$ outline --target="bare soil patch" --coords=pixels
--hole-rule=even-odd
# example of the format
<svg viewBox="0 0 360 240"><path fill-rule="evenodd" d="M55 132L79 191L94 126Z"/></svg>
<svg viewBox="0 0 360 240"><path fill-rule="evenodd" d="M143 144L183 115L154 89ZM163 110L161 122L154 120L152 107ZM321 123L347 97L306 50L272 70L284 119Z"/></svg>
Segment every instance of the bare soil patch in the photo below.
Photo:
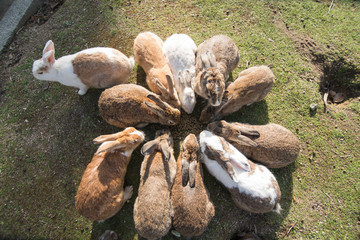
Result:
<svg viewBox="0 0 360 240"><path fill-rule="evenodd" d="M299 34L298 32L290 28L287 23L283 22L282 20L276 19L274 23L286 36L293 40L298 51L310 60L311 65L316 74L316 78L319 82L319 91L323 94L330 93L329 98L332 102L337 103L343 102L349 98L355 98L360 96L360 82L356 80L360 73L360 68L352 63L346 58L335 53L335 49L329 45L325 47L318 44L309 36Z"/></svg>

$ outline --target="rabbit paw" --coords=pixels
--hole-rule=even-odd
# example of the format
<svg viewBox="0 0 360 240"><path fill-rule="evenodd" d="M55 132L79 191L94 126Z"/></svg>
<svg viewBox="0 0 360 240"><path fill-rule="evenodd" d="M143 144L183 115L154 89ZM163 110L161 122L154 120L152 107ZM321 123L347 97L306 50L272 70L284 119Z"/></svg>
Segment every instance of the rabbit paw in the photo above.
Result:
<svg viewBox="0 0 360 240"><path fill-rule="evenodd" d="M127 186L126 188L125 186L124 193L124 201L125 201L129 200L132 196L133 192L133 186Z"/></svg>
<svg viewBox="0 0 360 240"><path fill-rule="evenodd" d="M83 95L86 94L86 93L88 89L88 87L83 87L85 88L80 88L78 92L79 95Z"/></svg>

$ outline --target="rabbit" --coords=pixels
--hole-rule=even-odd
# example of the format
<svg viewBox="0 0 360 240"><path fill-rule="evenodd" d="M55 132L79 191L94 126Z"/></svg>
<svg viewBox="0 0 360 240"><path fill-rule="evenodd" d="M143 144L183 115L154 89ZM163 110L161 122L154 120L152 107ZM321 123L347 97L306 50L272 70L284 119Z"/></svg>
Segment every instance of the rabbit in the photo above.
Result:
<svg viewBox="0 0 360 240"><path fill-rule="evenodd" d="M108 230L107 230L97 239L100 240L118 240L118 236L117 235L114 231Z"/></svg>
<svg viewBox="0 0 360 240"><path fill-rule="evenodd" d="M202 171L200 160L200 147L194 134L189 134L182 143L181 147L181 151L177 161L177 170L173 186L171 192L171 202L173 210L173 226L177 232L186 237L199 236L205 231L208 225L215 214L214 206L210 199L209 194L203 182Z"/></svg>
<svg viewBox="0 0 360 240"><path fill-rule="evenodd" d="M54 43L49 39L44 48L42 58L34 61L32 71L34 77L40 80L55 81L67 86L79 88L78 95L84 95L89 88L105 88L124 83L128 80L132 71L135 62L132 56L129 58L119 51L113 48L98 47L86 49L71 55L67 55L55 60L55 52Z"/></svg>
<svg viewBox="0 0 360 240"><path fill-rule="evenodd" d="M185 34L174 34L165 40L163 47L163 51L173 74L174 84L182 107L186 113L191 114L193 111L196 103L196 99L194 90L195 82L195 56L197 47L193 40L189 36Z"/></svg>
<svg viewBox="0 0 360 240"><path fill-rule="evenodd" d="M234 123L229 123L223 120L208 124L207 129L215 134L224 138L247 157L258 162L270 168L279 168L284 167L295 161L300 150L300 141L291 131L280 125L272 123L264 125L252 125L233 122Z"/></svg>
<svg viewBox="0 0 360 240"><path fill-rule="evenodd" d="M210 173L228 189L236 206L244 210L255 213L264 213L272 210L280 214L281 208L279 203L281 195L280 189L277 181L273 174L265 167L259 164L255 164L249 160L240 152L223 138L215 135L207 130L205 130L200 133L200 143L202 155L202 160Z"/></svg>
<svg viewBox="0 0 360 240"><path fill-rule="evenodd" d="M271 89L274 82L275 77L273 73L268 66L256 66L245 70L239 73L238 78L227 86L225 95L222 102L219 106L215 107L209 104L202 110L200 118L200 122L205 124L210 122L221 118L237 111L246 105L250 105L255 102L263 100Z"/></svg>
<svg viewBox="0 0 360 240"><path fill-rule="evenodd" d="M122 84L105 90L100 96L98 103L100 114L104 120L110 124L120 128L135 126L140 128L145 126L150 123L159 123L165 125L177 125L180 121L180 111L160 99L158 95L153 93L141 86L133 84Z"/></svg>
<svg viewBox="0 0 360 240"><path fill-rule="evenodd" d="M239 61L239 51L233 40L229 37L224 35L216 35L211 38L206 40L197 47L196 65L195 92L203 98L208 99L208 103L212 106L220 106L225 90L225 85L231 72L236 68Z"/></svg>
<svg viewBox="0 0 360 240"><path fill-rule="evenodd" d="M138 192L138 196L135 201L133 215L135 224L135 228L140 235L148 239L156 239L160 238L168 233L171 227L172 208L171 206L170 193L176 173L176 161L173 154L173 140L170 131L166 130L157 130L155 139L144 144L141 150L142 154L145 156L141 166L140 175L141 177Z"/></svg>
<svg viewBox="0 0 360 240"><path fill-rule="evenodd" d="M76 196L75 206L78 212L83 216L93 221L103 221L115 215L122 207L127 200L131 198L133 191L133 186L128 186L123 189L125 176L128 164L130 160L133 150L143 142L145 137L144 133L132 127L129 127L122 131L114 134L106 135L102 135L94 139L94 143L98 144L102 143L94 155L92 160L88 165L82 177Z"/></svg>
<svg viewBox="0 0 360 240"><path fill-rule="evenodd" d="M134 56L136 61L144 70L146 74L146 81L149 89L155 93L160 95L162 100L167 102L171 105L179 109L181 105L177 93L174 87L171 70L168 64L165 56L162 50L163 46L163 42L160 37L151 32L142 32L135 38L133 47L134 51Z"/></svg>

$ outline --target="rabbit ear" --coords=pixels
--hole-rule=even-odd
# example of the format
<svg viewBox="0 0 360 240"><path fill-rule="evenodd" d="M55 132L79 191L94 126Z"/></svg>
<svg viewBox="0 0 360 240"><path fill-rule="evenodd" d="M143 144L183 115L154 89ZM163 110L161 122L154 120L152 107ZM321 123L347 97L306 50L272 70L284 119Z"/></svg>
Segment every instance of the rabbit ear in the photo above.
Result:
<svg viewBox="0 0 360 240"><path fill-rule="evenodd" d="M164 156L166 161L169 161L171 157L170 146L169 147L168 142L163 140L163 141L160 142L159 147L162 152Z"/></svg>
<svg viewBox="0 0 360 240"><path fill-rule="evenodd" d="M186 70L185 85L188 87L192 88L192 83L191 74L189 70Z"/></svg>
<svg viewBox="0 0 360 240"><path fill-rule="evenodd" d="M172 78L168 75L166 75L166 77L168 85L169 90L168 90L171 96L172 96L176 95L174 93L174 86Z"/></svg>
<svg viewBox="0 0 360 240"><path fill-rule="evenodd" d="M200 70L205 70L209 68L210 68L210 61L209 61L207 53L205 53L200 56L202 63L202 69Z"/></svg>
<svg viewBox="0 0 360 240"><path fill-rule="evenodd" d="M117 139L118 139L119 135L119 133L113 133L115 134L104 135L100 135L100 136L95 138L93 141L94 144L98 144L108 141L113 141Z"/></svg>
<svg viewBox="0 0 360 240"><path fill-rule="evenodd" d="M183 158L182 159L182 185L184 188L187 184L189 180L189 163L187 159Z"/></svg>
<svg viewBox="0 0 360 240"><path fill-rule="evenodd" d="M184 87L186 86L186 81L185 83L186 79L184 77L183 72L179 71L178 74L178 80L183 88Z"/></svg>
<svg viewBox="0 0 360 240"><path fill-rule="evenodd" d="M160 107L157 105L153 103L144 101L144 103L150 111L158 116L163 118L166 114L164 110Z"/></svg>
<svg viewBox="0 0 360 240"><path fill-rule="evenodd" d="M210 67L215 67L217 66L215 54L214 56L213 52L208 51L207 53L209 62L210 63Z"/></svg>
<svg viewBox="0 0 360 240"><path fill-rule="evenodd" d="M170 95L168 89L166 89L166 88L156 77L155 81L155 85L156 84L158 88L161 93L161 95L167 99L171 98L170 97Z"/></svg>
<svg viewBox="0 0 360 240"><path fill-rule="evenodd" d="M197 162L198 161L194 160L190 163L189 170L189 180L190 186L192 189L195 185L196 174L197 168Z"/></svg>
<svg viewBox="0 0 360 240"><path fill-rule="evenodd" d="M53 50L55 52L54 44L50 39L46 44L43 50L43 56L46 52L50 52L48 51Z"/></svg>
<svg viewBox="0 0 360 240"><path fill-rule="evenodd" d="M237 123L233 123L232 126L236 128L240 131L240 134L237 136L233 136L231 139L231 141L238 143L238 144L247 146L256 147L259 145L251 139L257 138L261 135L260 134L258 131L248 128L245 126L238 126L238 124Z"/></svg>
<svg viewBox="0 0 360 240"><path fill-rule="evenodd" d="M156 139L151 141L150 141L144 144L142 148L141 149L141 154L145 156L146 154L150 154L157 148L158 144L158 140Z"/></svg>
<svg viewBox="0 0 360 240"><path fill-rule="evenodd" d="M256 147L259 145L248 137L246 136L244 136L240 134L241 135L239 135L235 137L230 139L231 141L236 143L240 145L252 147Z"/></svg>
<svg viewBox="0 0 360 240"><path fill-rule="evenodd" d="M54 50L51 50L47 52L42 56L43 61L51 66L52 65L54 64L55 60L54 54Z"/></svg>
<svg viewBox="0 0 360 240"><path fill-rule="evenodd" d="M243 126L237 126L243 136L244 135L254 137L259 137L260 135L260 133L256 130L251 129Z"/></svg>
<svg viewBox="0 0 360 240"><path fill-rule="evenodd" d="M224 154L221 151L213 149L211 146L207 145L204 152L209 158L216 161L229 175L233 180L237 182L237 178L233 167L228 158L226 158Z"/></svg>
<svg viewBox="0 0 360 240"><path fill-rule="evenodd" d="M126 144L124 142L120 142L116 140L117 141L110 141L102 143L95 154L98 155L102 153L102 152L109 151L113 151L118 149L122 149L126 147Z"/></svg>
<svg viewBox="0 0 360 240"><path fill-rule="evenodd" d="M155 102L160 108L164 108L165 110L166 106L166 103L160 99L157 95L153 94L148 94L147 97L148 98Z"/></svg>

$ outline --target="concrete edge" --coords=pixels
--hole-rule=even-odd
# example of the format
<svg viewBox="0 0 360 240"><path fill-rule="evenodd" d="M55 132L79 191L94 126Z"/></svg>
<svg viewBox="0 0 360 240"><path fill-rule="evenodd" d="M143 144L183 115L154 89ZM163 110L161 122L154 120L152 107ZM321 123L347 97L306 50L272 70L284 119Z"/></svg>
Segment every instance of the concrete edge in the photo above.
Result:
<svg viewBox="0 0 360 240"><path fill-rule="evenodd" d="M31 16L36 13L43 4L44 0L14 0L12 4L7 11L3 17L0 22L0 51L1 53L8 44L9 44L20 27L22 27L29 18Z"/></svg>

